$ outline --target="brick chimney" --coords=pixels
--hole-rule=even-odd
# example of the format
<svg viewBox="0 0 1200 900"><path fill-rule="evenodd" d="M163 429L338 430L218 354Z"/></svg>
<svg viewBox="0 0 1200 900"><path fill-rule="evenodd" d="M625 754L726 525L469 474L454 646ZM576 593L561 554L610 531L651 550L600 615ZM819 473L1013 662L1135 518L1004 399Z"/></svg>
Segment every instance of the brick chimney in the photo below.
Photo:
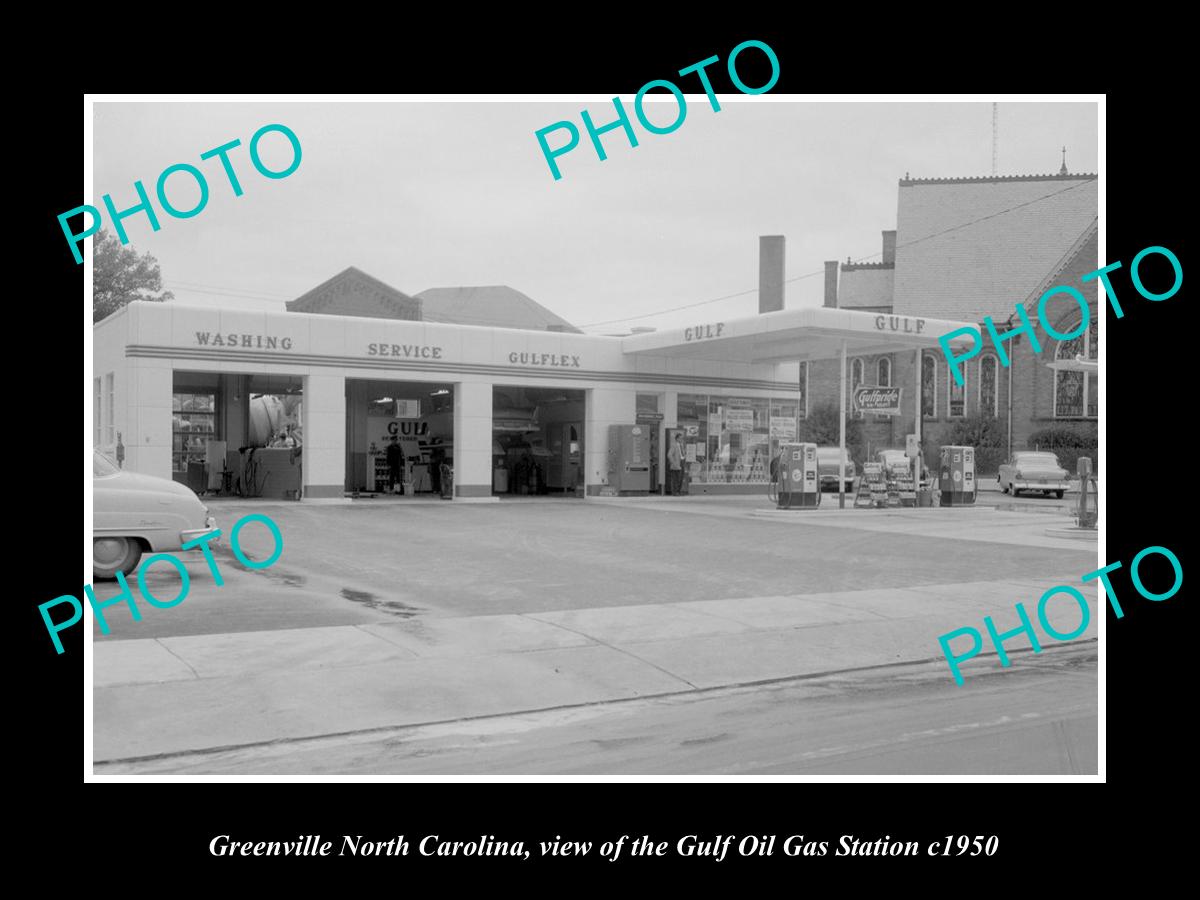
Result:
<svg viewBox="0 0 1200 900"><path fill-rule="evenodd" d="M760 236L760 258L759 309L760 313L782 310L784 306L785 248L785 238L781 235Z"/></svg>
<svg viewBox="0 0 1200 900"><path fill-rule="evenodd" d="M896 238L897 231L893 230L886 230L882 232L883 243L882 248L882 261L884 265L895 266Z"/></svg>
<svg viewBox="0 0 1200 900"><path fill-rule="evenodd" d="M838 304L838 261L827 261L824 263L825 271L824 308L836 308Z"/></svg>

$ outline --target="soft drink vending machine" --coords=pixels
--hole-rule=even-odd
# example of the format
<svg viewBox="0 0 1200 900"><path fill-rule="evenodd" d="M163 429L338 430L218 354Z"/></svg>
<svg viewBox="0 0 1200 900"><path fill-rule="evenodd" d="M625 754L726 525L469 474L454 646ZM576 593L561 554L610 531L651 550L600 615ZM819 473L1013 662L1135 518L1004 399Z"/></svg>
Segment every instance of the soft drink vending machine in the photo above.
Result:
<svg viewBox="0 0 1200 900"><path fill-rule="evenodd" d="M778 473L778 484L777 505L778 509L803 508L814 508L819 505L820 499L817 453L817 445L812 443L782 443L780 447L781 456Z"/></svg>
<svg viewBox="0 0 1200 900"><path fill-rule="evenodd" d="M957 506L974 504L976 499L976 488L974 454L973 446L943 446L941 449L939 486L942 506Z"/></svg>
<svg viewBox="0 0 1200 900"><path fill-rule="evenodd" d="M619 494L634 493L647 493L650 489L650 425L614 425L609 428L609 483Z"/></svg>

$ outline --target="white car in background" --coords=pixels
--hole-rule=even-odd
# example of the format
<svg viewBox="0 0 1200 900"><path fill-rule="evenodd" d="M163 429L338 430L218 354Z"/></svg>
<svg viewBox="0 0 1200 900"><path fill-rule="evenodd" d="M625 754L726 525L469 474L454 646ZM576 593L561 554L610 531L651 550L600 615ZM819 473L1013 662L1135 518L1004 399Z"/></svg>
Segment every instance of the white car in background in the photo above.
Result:
<svg viewBox="0 0 1200 900"><path fill-rule="evenodd" d="M1071 489L1070 474L1060 465L1056 455L1052 452L1040 451L1015 451L1009 462L1000 466L997 478L1002 493L1009 493L1015 497L1021 491L1040 491L1047 495L1053 493L1057 499L1062 499L1065 491Z"/></svg>
<svg viewBox="0 0 1200 900"><path fill-rule="evenodd" d="M93 577L98 580L115 578L117 572L127 575L135 570L144 552L161 552L181 549L182 545L215 529L215 520L195 493L185 486L166 479L122 471L112 460L98 451L93 451Z"/></svg>

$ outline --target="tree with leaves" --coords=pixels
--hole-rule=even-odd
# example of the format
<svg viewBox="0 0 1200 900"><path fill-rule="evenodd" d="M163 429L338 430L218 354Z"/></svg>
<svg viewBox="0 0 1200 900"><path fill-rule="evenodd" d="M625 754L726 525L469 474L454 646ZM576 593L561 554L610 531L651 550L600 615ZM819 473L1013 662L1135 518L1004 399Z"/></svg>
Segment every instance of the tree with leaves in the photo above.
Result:
<svg viewBox="0 0 1200 900"><path fill-rule="evenodd" d="M102 230L94 237L93 254L93 321L99 322L133 300L142 300L160 302L173 299L172 292L163 290L160 270L156 259L148 253L140 255L131 248L125 246L113 235Z"/></svg>

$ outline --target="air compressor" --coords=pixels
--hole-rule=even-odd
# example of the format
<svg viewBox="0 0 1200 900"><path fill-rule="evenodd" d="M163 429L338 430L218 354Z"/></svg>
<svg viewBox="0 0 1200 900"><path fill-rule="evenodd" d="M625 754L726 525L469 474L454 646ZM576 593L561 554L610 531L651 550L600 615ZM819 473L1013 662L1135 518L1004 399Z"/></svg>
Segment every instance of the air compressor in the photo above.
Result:
<svg viewBox="0 0 1200 900"><path fill-rule="evenodd" d="M816 508L820 502L820 497L817 455L817 445L813 443L782 443L780 447L780 456L778 470L777 509L803 508Z"/></svg>

